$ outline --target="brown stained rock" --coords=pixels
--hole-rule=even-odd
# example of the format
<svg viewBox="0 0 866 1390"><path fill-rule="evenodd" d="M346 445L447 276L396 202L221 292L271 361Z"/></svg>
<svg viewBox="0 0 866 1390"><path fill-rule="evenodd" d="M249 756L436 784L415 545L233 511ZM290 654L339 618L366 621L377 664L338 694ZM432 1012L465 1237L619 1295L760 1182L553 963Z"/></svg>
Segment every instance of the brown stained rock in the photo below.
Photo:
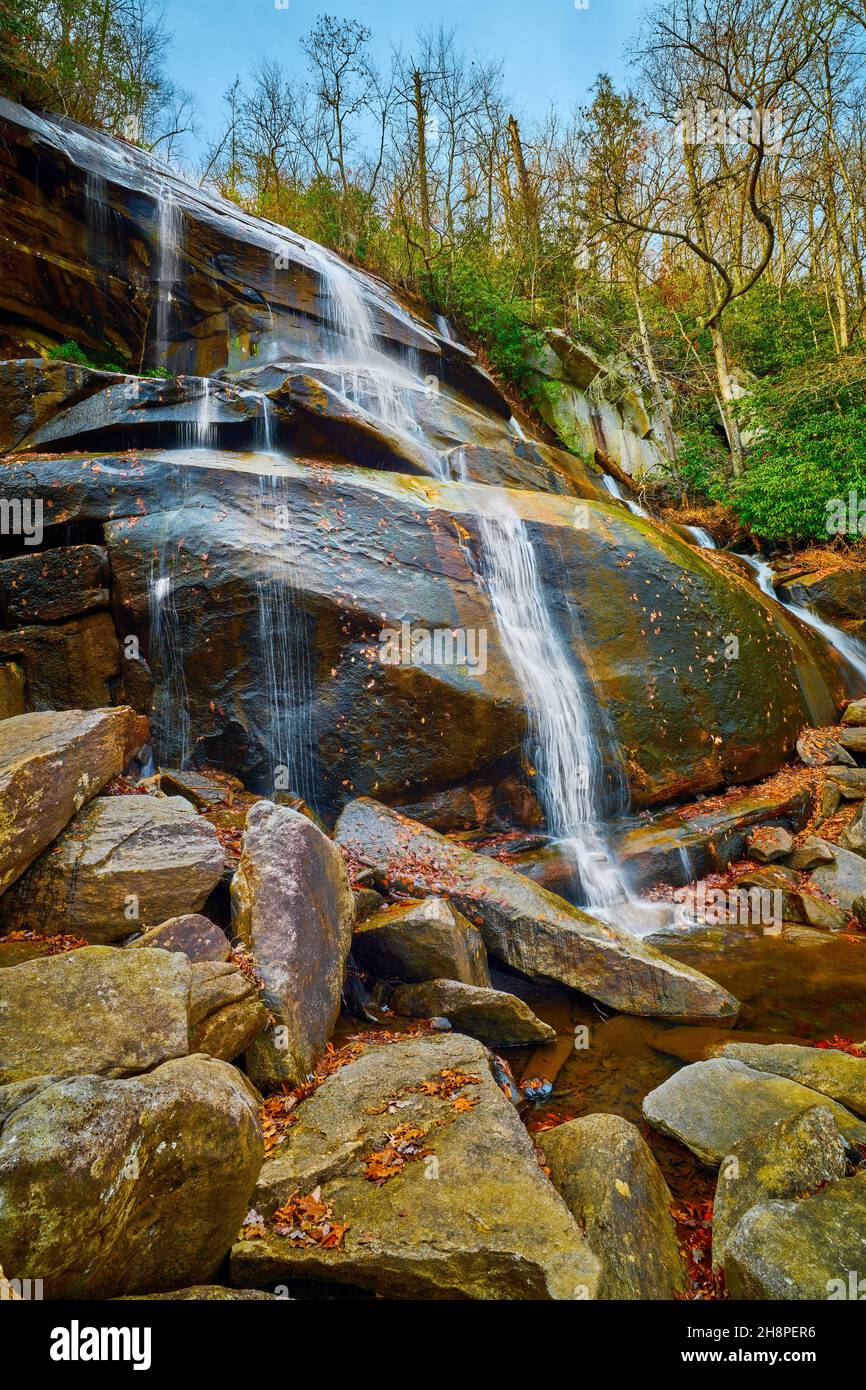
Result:
<svg viewBox="0 0 866 1390"><path fill-rule="evenodd" d="M354 902L342 856L336 846L303 814L260 800L248 812L239 867L232 882L232 930L250 947L263 988L262 1000L275 1021L246 1054L246 1069L253 1080L263 1091L285 1081L294 1086L307 1077L326 1047L338 1015L346 961L352 938Z"/></svg>
<svg viewBox="0 0 866 1390"><path fill-rule="evenodd" d="M224 931L209 919L198 913L190 913L168 919L157 926L150 929L128 944L128 948L157 947L167 951L180 951L193 961L227 961L231 953L231 945Z"/></svg>
<svg viewBox="0 0 866 1390"><path fill-rule="evenodd" d="M240 1072L224 1062L198 1055L165 1062L146 1075L116 1080L100 1076L44 1077L0 1088L0 1257L8 1278L41 1277L48 1296L56 1299L103 1298L173 1289L213 1280L247 1211L264 1152L257 1097Z"/></svg>
<svg viewBox="0 0 866 1390"><path fill-rule="evenodd" d="M400 985L391 995L390 1006L398 1013L417 1018L446 1018L454 1030L476 1038L493 1048L548 1043L556 1038L556 1031L536 1016L525 1002L507 992L446 979L434 979L423 983Z"/></svg>
<svg viewBox="0 0 866 1390"><path fill-rule="evenodd" d="M352 941L353 959L365 970L381 978L395 978L407 982L447 979L484 987L491 983L483 940L477 929L443 898L431 897L419 902L386 907L367 918L354 934Z"/></svg>
<svg viewBox="0 0 866 1390"><path fill-rule="evenodd" d="M0 633L0 657L11 657L22 666L25 677L25 697L28 708L37 710L77 708L94 709L109 704L111 697L111 682L120 672L121 661L120 648L112 620L108 613L100 612L55 625L23 627Z"/></svg>
<svg viewBox="0 0 866 1390"><path fill-rule="evenodd" d="M371 800L359 798L343 811L335 832L336 840L357 860L373 868L389 886L408 893L435 892L443 894L480 929L489 953L529 976L557 980L627 1012L692 1022L735 1017L740 1005L727 991L689 967L680 965L639 939L601 923L497 861L472 852Z"/></svg>
<svg viewBox="0 0 866 1390"><path fill-rule="evenodd" d="M177 915L197 911L220 880L224 856L214 828L181 799L130 795L99 797L80 812L57 839L0 900L0 925L5 931L28 930L50 934L61 932L81 936L92 942L112 942Z"/></svg>
<svg viewBox="0 0 866 1390"><path fill-rule="evenodd" d="M73 816L113 777L120 773L147 738L147 723L127 707L88 711L74 710L25 714L0 722L0 892L7 888L23 871L58 836Z"/></svg>
<svg viewBox="0 0 866 1390"><path fill-rule="evenodd" d="M37 622L53 622L106 606L109 602L107 553L104 547L86 544L20 555L0 562L0 622L7 626Z"/></svg>

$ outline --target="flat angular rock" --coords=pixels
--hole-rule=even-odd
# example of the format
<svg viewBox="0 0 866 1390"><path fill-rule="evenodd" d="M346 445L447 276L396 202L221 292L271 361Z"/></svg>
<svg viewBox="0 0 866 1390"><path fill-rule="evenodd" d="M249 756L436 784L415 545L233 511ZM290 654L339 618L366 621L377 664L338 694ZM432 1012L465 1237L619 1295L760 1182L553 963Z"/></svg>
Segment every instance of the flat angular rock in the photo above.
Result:
<svg viewBox="0 0 866 1390"><path fill-rule="evenodd" d="M127 706L89 711L74 710L26 714L0 722L0 894L4 891L59 834L73 816L113 777L119 774L147 737L147 724Z"/></svg>
<svg viewBox="0 0 866 1390"><path fill-rule="evenodd" d="M434 979L424 983L401 985L392 993L390 1001L391 1007L398 1013L418 1018L442 1017L450 1022L454 1030L477 1038L491 1047L500 1047L551 1042L556 1036L555 1030L538 1018L524 1001L509 993L447 979Z"/></svg>
<svg viewBox="0 0 866 1390"><path fill-rule="evenodd" d="M338 848L303 814L264 800L253 805L247 816L240 863L231 885L233 930L251 949L264 990L261 998L276 1022L255 1044L245 1057L248 1073L261 1090L286 1081L293 1086L306 1078L325 1049L338 1015L346 961L352 938L354 903L343 859Z"/></svg>
<svg viewBox="0 0 866 1390"><path fill-rule="evenodd" d="M747 852L752 859L762 863L769 863L784 858L792 852L794 847L793 839L789 832L779 827L757 826L750 830L746 838Z"/></svg>
<svg viewBox="0 0 866 1390"><path fill-rule="evenodd" d="M843 729L839 735L838 741L842 748L853 754L860 755L866 754L866 727L852 727Z"/></svg>
<svg viewBox="0 0 866 1390"><path fill-rule="evenodd" d="M160 772L160 788L167 796L178 796L186 799L198 809L205 810L223 801L226 795L226 787L215 781L194 771L165 769Z"/></svg>
<svg viewBox="0 0 866 1390"><path fill-rule="evenodd" d="M834 851L834 859L832 863L822 864L812 871L811 880L824 892L833 896L841 908L850 910L855 899L866 891L866 860L860 855L837 845L833 847Z"/></svg>
<svg viewBox="0 0 866 1390"><path fill-rule="evenodd" d="M866 856L866 818L864 818L864 810L866 810L866 801L864 801L853 818L845 827L839 839L839 844L845 849L861 856Z"/></svg>
<svg viewBox="0 0 866 1390"><path fill-rule="evenodd" d="M448 979L484 987L491 985L484 943L477 929L443 898L429 897L420 902L384 909L367 918L353 936L352 947L353 959L364 969L381 978L395 977L408 983L437 979Z"/></svg>
<svg viewBox="0 0 866 1390"><path fill-rule="evenodd" d="M250 979L233 964L225 961L199 961L192 966L189 1010L190 1052L203 1052L226 1061L232 1061L253 1044L268 1023L268 1014L255 981Z"/></svg>
<svg viewBox="0 0 866 1390"><path fill-rule="evenodd" d="M111 682L120 674L121 658L119 643L110 615L103 611L51 625L31 625L0 633L0 656L11 657L22 666L24 672L26 705L31 709L95 709L109 704L112 695Z"/></svg>
<svg viewBox="0 0 866 1390"><path fill-rule="evenodd" d="M810 1088L778 1075L757 1071L734 1058L718 1057L682 1068L660 1086L646 1096L643 1105L644 1119L655 1128L686 1145L702 1162L717 1166L738 1141L752 1136L817 1104L828 1105L839 1129L849 1142L866 1143L866 1125L843 1107Z"/></svg>
<svg viewBox="0 0 866 1390"><path fill-rule="evenodd" d="M866 1268L866 1171L837 1182L805 1200L767 1202L752 1208L741 1220L727 1245L724 1264L727 1288L733 1300L861 1300L866 1292L866 1281L862 1273Z"/></svg>
<svg viewBox="0 0 866 1390"><path fill-rule="evenodd" d="M128 949L155 947L171 952L180 951L192 961L227 961L231 953L231 944L223 930L205 916L197 913L190 913L168 919L157 926L150 929L128 944Z"/></svg>
<svg viewBox="0 0 866 1390"><path fill-rule="evenodd" d="M238 1070L213 1058L194 1056L166 1062L143 1076L117 1080L93 1075L33 1080L0 1088L0 1258L8 1278L42 1278L49 1299L97 1299L175 1289L212 1281L243 1219L261 1164L264 1148L255 1093Z"/></svg>
<svg viewBox="0 0 866 1390"><path fill-rule="evenodd" d="M182 800L141 795L99 797L78 814L56 841L0 901L0 924L5 931L27 930L78 935L92 942L111 942L176 915L198 911L221 877L224 857L215 829Z"/></svg>
<svg viewBox="0 0 866 1390"><path fill-rule="evenodd" d="M827 769L827 780L838 788L843 799L851 800L863 800L866 795L866 768L857 768L835 765L830 765Z"/></svg>
<svg viewBox="0 0 866 1390"><path fill-rule="evenodd" d="M539 1166L532 1144L515 1110L494 1081L483 1045L461 1035L445 1034L367 1048L360 1058L332 1074L302 1106L283 1146L264 1165L251 1203L269 1230L265 1238L238 1241L232 1252L230 1281L259 1288L292 1277L357 1285L385 1297L451 1299L578 1299L596 1296L599 1265L566 1207ZM337 1249L306 1245L273 1231L272 1215L295 1192L306 1195L317 1189L338 1223L349 1225ZM379 1182L366 1178L372 1155L383 1152L391 1135L411 1132L427 1155L406 1162L395 1176Z"/></svg>
<svg viewBox="0 0 866 1390"><path fill-rule="evenodd" d="M722 1162L713 1207L712 1259L715 1267L722 1266L728 1242L746 1212L766 1200L801 1197L844 1176L847 1166L846 1147L829 1109L822 1105L817 1106L777 1123L772 1128L738 1142Z"/></svg>
<svg viewBox="0 0 866 1390"><path fill-rule="evenodd" d="M38 622L51 622L81 614L109 604L107 551L101 546L85 544L20 555L0 562L0 621L8 626Z"/></svg>
<svg viewBox="0 0 866 1390"><path fill-rule="evenodd" d="M785 891L782 895L782 913L784 920L803 923L817 930L836 932L844 930L850 918L850 912L812 893L796 891Z"/></svg>
<svg viewBox="0 0 866 1390"><path fill-rule="evenodd" d="M373 867L385 882L404 891L443 892L480 930L489 953L531 977L551 978L627 1012L687 1021L736 1016L739 1004L728 992L690 967L678 964L644 942L597 921L501 863L472 852L370 800L362 798L351 803L341 815L334 836L363 864Z"/></svg>
<svg viewBox="0 0 866 1390"><path fill-rule="evenodd" d="M817 1048L780 1043L770 1045L740 1042L733 1038L723 1047L721 1055L735 1058L755 1069L786 1077L835 1100L860 1116L866 1117L866 1057L859 1058L834 1048Z"/></svg>
<svg viewBox="0 0 866 1390"><path fill-rule="evenodd" d="M817 867L821 864L834 862L835 854L834 848L825 841L820 840L817 836L806 836L795 848L787 858L786 863L788 867L796 872L805 872Z"/></svg>
<svg viewBox="0 0 866 1390"><path fill-rule="evenodd" d="M561 1193L603 1269L597 1297L618 1300L670 1300L685 1289L685 1271L670 1210L671 1193L651 1152L636 1126L617 1115L595 1114L569 1121L543 1133L539 1139L555 1187Z"/></svg>
<svg viewBox="0 0 866 1390"><path fill-rule="evenodd" d="M286 1301L282 1296L259 1290L249 1289L234 1289L215 1284L208 1284L158 1293L145 1293L125 1296L117 1301L199 1301L203 1302L218 1301L234 1302L251 1301Z"/></svg>
<svg viewBox="0 0 866 1390"><path fill-rule="evenodd" d="M28 962L0 971L0 1084L4 1085L37 1076L91 1073L116 1077L144 1072L167 1060L186 1055L189 1050L189 1024L190 966L183 956L148 950L129 955L113 948L93 946Z"/></svg>
<svg viewBox="0 0 866 1390"><path fill-rule="evenodd" d="M851 727L866 726L866 698L861 698L848 704L842 715L841 721L843 725Z"/></svg>

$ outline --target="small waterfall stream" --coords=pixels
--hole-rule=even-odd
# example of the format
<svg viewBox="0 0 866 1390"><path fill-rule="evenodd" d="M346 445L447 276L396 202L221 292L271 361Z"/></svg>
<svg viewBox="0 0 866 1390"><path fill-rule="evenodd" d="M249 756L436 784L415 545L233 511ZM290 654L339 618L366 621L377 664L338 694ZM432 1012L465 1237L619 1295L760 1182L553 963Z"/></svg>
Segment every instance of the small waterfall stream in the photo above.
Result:
<svg viewBox="0 0 866 1390"><path fill-rule="evenodd" d="M171 184L166 181L160 186L156 224L156 240L154 250L155 281L157 294L156 311L155 343L160 365L164 364L170 340L170 325L174 292L181 279L181 257L183 230L183 214L175 199Z"/></svg>
<svg viewBox="0 0 866 1390"><path fill-rule="evenodd" d="M645 518L650 518L650 514L636 502L624 495L618 482L609 474L603 473L602 482L608 492L616 499L624 503L633 514Z"/></svg>
<svg viewBox="0 0 866 1390"><path fill-rule="evenodd" d="M571 657L553 622L544 594L530 534L503 492L497 489L488 509L479 512L479 531L482 541L485 576L504 649L525 694L530 720L530 737L549 829L566 847L577 867L585 900L590 907L609 908L630 898L627 884L599 828L597 810L601 797L601 765L587 702Z"/></svg>

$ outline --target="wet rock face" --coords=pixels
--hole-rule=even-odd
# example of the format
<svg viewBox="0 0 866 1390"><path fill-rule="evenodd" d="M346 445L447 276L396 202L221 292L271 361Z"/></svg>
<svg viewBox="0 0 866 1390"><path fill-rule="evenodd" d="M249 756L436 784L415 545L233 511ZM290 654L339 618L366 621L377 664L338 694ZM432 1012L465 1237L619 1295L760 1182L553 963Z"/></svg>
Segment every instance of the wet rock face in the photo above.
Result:
<svg viewBox="0 0 866 1390"><path fill-rule="evenodd" d="M476 509L485 505L485 489L343 467L333 471L276 461L268 472L251 456L143 456L133 461L111 458L32 461L7 465L5 483L11 497L45 496L57 521L107 522L115 621L121 642L121 679L132 693L140 663L127 657L126 637L135 637L155 679L151 715L160 761L179 759L184 710L188 717L187 753L235 772L260 791L274 793L276 765L286 766L289 786L330 816L355 792L404 801L481 777L493 764L517 766L526 724L525 705L479 576ZM822 678L814 647L777 605L772 611L741 578L615 506L586 500L578 528L572 499L515 490L509 496L530 526L554 619L606 705L634 803L650 803L775 770L809 718L800 675L808 653L814 682ZM738 633L739 658L725 661L723 637ZM828 670L822 698L835 707L838 691ZM762 680L748 676L759 661Z"/></svg>
<svg viewBox="0 0 866 1390"><path fill-rule="evenodd" d="M490 985L490 978L484 944L477 929L442 898L430 897L418 903L387 908L369 917L355 933L352 940L353 959L362 968L381 978L394 977L408 983L444 979L482 987Z"/></svg>
<svg viewBox="0 0 866 1390"><path fill-rule="evenodd" d="M0 335L24 349L20 356L71 340L134 370L142 360L159 365L166 347L172 370L205 374L250 362L266 339L277 338L297 361L319 360L322 323L331 321L322 275L327 272L327 254L288 230L248 216L231 203L183 181L158 159L112 138L57 117L41 117L3 99L0 109L0 172L5 190L4 223L7 230L0 267L4 284L16 286L14 299L0 306ZM382 338L419 352L436 372L508 419L511 409L465 349L442 338L431 326L399 305L378 281L358 273L356 282Z"/></svg>
<svg viewBox="0 0 866 1390"><path fill-rule="evenodd" d="M176 1288L212 1281L242 1221L262 1162L263 1144L255 1093L238 1071L226 1063L198 1055L165 1062L146 1075L117 1080L96 1076L44 1077L0 1088L0 1261L9 1278L42 1278L47 1299L101 1298Z"/></svg>

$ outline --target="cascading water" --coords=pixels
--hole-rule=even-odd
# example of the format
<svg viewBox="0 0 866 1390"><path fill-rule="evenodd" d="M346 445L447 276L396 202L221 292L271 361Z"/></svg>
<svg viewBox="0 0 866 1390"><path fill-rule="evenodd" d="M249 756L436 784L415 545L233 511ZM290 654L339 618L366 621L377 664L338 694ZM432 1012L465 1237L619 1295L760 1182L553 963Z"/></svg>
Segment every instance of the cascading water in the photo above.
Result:
<svg viewBox="0 0 866 1390"><path fill-rule="evenodd" d="M160 738L160 759L163 765L185 766L191 752L191 731L180 624L175 598L177 552L170 558L163 542L152 565L148 583L150 622L150 659L157 678L154 715Z"/></svg>
<svg viewBox="0 0 866 1390"><path fill-rule="evenodd" d="M418 445L423 433L415 408L418 395L429 391L429 383L405 363L396 363L379 350L375 322L359 279L339 258L310 243L310 249L320 274L329 330L329 367L340 374L340 391L378 422ZM439 454L434 450L426 450L434 473L443 476Z"/></svg>
<svg viewBox="0 0 866 1390"><path fill-rule="evenodd" d="M170 340L170 327L173 297L181 276L181 251L183 228L182 212L175 199L171 185L167 182L159 187L155 255L157 304L155 340L160 363L164 364Z"/></svg>
<svg viewBox="0 0 866 1390"><path fill-rule="evenodd" d="M524 524L502 492L491 490L490 504L479 512L479 532L482 542L485 577L503 646L526 697L540 787L549 827L571 855L580 877L583 893L590 907L609 908L629 900L628 886L598 827L596 813L600 795L600 762L583 691L567 650L555 627L545 599L531 540Z"/></svg>
<svg viewBox="0 0 866 1390"><path fill-rule="evenodd" d="M611 475L605 473L601 476L603 484L611 496L624 503L633 514L649 519L649 513L636 502L624 495L619 484Z"/></svg>
<svg viewBox="0 0 866 1390"><path fill-rule="evenodd" d="M269 754L268 778L271 789L292 792L315 804L317 784L313 755L314 734L312 716L314 689L309 646L304 617L296 602L296 590L290 567L297 544L292 534L290 497L280 476L271 472L260 475L258 519L262 528L274 534L274 539L256 552L257 638L264 693L265 744Z"/></svg>
<svg viewBox="0 0 866 1390"><path fill-rule="evenodd" d="M717 549L716 543L708 531L703 527L691 525L685 525L683 528L691 534L699 548L706 549Z"/></svg>
<svg viewBox="0 0 866 1390"><path fill-rule="evenodd" d="M760 557L743 554L739 557L754 571L759 589L795 617L814 630L838 653L856 681L849 679L849 694L866 694L866 646L854 638L822 619L807 607L783 601L775 591L774 572L769 562Z"/></svg>

